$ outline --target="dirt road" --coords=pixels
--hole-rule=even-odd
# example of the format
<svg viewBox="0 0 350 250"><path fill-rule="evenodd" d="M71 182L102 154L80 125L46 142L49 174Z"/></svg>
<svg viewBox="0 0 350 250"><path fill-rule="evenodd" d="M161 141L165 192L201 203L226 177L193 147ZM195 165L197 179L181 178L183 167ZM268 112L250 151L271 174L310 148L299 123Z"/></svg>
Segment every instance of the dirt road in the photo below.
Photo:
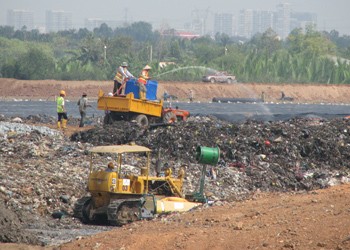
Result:
<svg viewBox="0 0 350 250"><path fill-rule="evenodd" d="M57 248L10 244L2 244L1 249L9 250L16 249L32 250L43 249L60 249L64 250L79 249L159 249L267 249L334 249L341 250L350 249L350 183L324 190L314 191L310 193L278 194L272 194L256 193L250 200L230 203L220 203L212 207L203 208L184 214L173 214L150 221L142 221L86 238L80 238L70 243L65 244Z"/></svg>
<svg viewBox="0 0 350 250"><path fill-rule="evenodd" d="M243 98L260 98L263 91L264 92L266 101L277 101L281 96L282 90L286 96L293 97L295 102L300 102L319 103L323 102L330 103L350 103L350 86L346 85L308 84L307 85L297 84L249 83L221 84L215 84L199 82L159 82L158 91L158 98L161 98L165 90L170 94L177 96L181 100L187 100L189 91L192 88L194 95L194 99L198 101L209 101L216 97ZM15 98L30 99L54 99L54 96L58 94L61 89L66 90L68 99L78 99L81 95L85 91L90 99L97 97L98 90L100 89L107 93L112 90L113 81L64 81L46 80L28 81L0 78L0 98L11 100Z"/></svg>

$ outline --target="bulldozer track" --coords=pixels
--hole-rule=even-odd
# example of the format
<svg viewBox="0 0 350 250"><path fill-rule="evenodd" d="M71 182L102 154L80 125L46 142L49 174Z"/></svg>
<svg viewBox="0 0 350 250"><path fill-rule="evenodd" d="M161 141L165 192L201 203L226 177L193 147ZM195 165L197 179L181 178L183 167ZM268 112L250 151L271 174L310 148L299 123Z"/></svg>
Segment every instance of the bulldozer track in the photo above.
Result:
<svg viewBox="0 0 350 250"><path fill-rule="evenodd" d="M112 225L120 226L141 219L141 199L124 199L120 200L112 201L109 205L107 209L108 222Z"/></svg>
<svg viewBox="0 0 350 250"><path fill-rule="evenodd" d="M79 219L84 223L87 223L89 220L88 216L84 215L84 207L91 199L91 197L84 197L76 201L73 211L73 216Z"/></svg>

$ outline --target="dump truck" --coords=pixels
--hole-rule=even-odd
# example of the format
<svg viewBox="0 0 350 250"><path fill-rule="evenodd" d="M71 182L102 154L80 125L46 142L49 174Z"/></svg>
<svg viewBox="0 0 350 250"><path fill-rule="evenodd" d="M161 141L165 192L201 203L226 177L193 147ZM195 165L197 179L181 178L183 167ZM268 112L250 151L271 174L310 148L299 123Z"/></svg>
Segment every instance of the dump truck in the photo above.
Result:
<svg viewBox="0 0 350 250"><path fill-rule="evenodd" d="M135 120L140 126L147 126L150 124L158 124L162 123L165 124L174 123L178 121L185 121L190 115L189 111L170 107L165 107L163 100L156 100L156 89L153 93L152 98L140 99L138 95L138 89L134 87L130 91L126 91L126 95L114 96L108 96L101 90L99 90L97 108L105 111L104 124L110 124L114 121L121 121L119 120L130 121ZM126 90L129 86L138 86L134 81L128 81Z"/></svg>
<svg viewBox="0 0 350 250"><path fill-rule="evenodd" d="M156 214L167 213L177 211L181 212L189 210L203 204L206 200L203 194L205 168L203 171L202 176L200 193L185 195L183 189L185 171L185 167L180 167L175 176L171 167L162 170L160 167L155 168L155 174L151 175L150 162L151 149L131 143L130 144L120 145L98 146L90 149L90 165L87 188L89 194L79 199L76 203L74 209L74 216L79 219L84 223L88 223L97 222L104 218L111 225L120 226L137 220L153 218ZM107 155L110 159L114 159L115 164L113 170L100 165L102 155ZM132 154L141 162L136 166L132 166L133 171L130 170L130 165L126 164L125 158L134 163Z"/></svg>

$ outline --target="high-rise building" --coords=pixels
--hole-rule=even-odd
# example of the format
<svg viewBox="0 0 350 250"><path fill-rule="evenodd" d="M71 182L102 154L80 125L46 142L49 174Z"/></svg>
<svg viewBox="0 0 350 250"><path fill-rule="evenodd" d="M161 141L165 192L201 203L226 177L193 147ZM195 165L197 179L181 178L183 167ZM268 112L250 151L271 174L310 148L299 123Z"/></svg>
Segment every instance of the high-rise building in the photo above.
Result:
<svg viewBox="0 0 350 250"><path fill-rule="evenodd" d="M223 13L221 14L215 14L214 21L214 33L224 33L228 35L228 36L232 36L233 34L233 14Z"/></svg>
<svg viewBox="0 0 350 250"><path fill-rule="evenodd" d="M68 30L73 28L72 23L72 13L70 12L51 10L46 12L46 32L55 32L64 30Z"/></svg>
<svg viewBox="0 0 350 250"><path fill-rule="evenodd" d="M238 23L238 35L243 37L248 38L252 37L253 33L253 10L249 9L245 9L240 11Z"/></svg>
<svg viewBox="0 0 350 250"><path fill-rule="evenodd" d="M202 35L206 35L208 33L207 26L207 22L208 14L209 10L204 10L194 9L196 10L192 10L191 14L192 18L191 25L191 32L193 32L196 34Z"/></svg>
<svg viewBox="0 0 350 250"><path fill-rule="evenodd" d="M296 28L301 28L305 30L306 27L310 25L316 27L317 21L317 16L315 13L305 12L292 12L291 15L291 30L292 30Z"/></svg>
<svg viewBox="0 0 350 250"><path fill-rule="evenodd" d="M24 10L10 9L12 10L8 10L7 15L7 25L10 26L14 27L15 30L19 30L21 29L25 26L27 30L32 30L34 27L34 17L33 12Z"/></svg>
<svg viewBox="0 0 350 250"><path fill-rule="evenodd" d="M291 30L291 11L290 4L288 3L280 3L282 4L277 5L277 10L275 22L275 30L279 36L283 39L285 39L289 34Z"/></svg>
<svg viewBox="0 0 350 250"><path fill-rule="evenodd" d="M291 5L288 3L282 3L276 6L276 10L272 11L268 10L256 10L248 9L240 10L239 15L235 18L232 14L230 18L226 18L225 14L216 14L214 22L214 32L226 33L230 35L228 31L224 32L223 27L224 20L229 19L232 21L232 25L229 29L232 27L232 35L243 37L248 39L257 33L263 33L269 29L275 31L280 39L285 39L294 28L300 28L304 29L309 25L316 26L317 20L317 14L306 12L295 12L291 10Z"/></svg>
<svg viewBox="0 0 350 250"><path fill-rule="evenodd" d="M262 11L258 10L253 12L253 34L259 33L263 33L267 30L271 28L272 29L274 29L274 12L270 11Z"/></svg>

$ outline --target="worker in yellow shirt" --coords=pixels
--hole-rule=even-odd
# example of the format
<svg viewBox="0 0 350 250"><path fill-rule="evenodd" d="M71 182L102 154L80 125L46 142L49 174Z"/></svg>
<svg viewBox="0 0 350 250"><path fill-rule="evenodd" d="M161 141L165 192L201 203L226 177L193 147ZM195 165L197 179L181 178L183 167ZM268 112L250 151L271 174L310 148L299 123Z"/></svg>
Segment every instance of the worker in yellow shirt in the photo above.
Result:
<svg viewBox="0 0 350 250"><path fill-rule="evenodd" d="M61 129L59 128L63 127L61 128L66 129L67 119L68 121L67 112L65 106L65 101L64 96L65 98L66 94L64 90L61 90L60 92L60 96L56 98L57 108L58 117L57 128Z"/></svg>

